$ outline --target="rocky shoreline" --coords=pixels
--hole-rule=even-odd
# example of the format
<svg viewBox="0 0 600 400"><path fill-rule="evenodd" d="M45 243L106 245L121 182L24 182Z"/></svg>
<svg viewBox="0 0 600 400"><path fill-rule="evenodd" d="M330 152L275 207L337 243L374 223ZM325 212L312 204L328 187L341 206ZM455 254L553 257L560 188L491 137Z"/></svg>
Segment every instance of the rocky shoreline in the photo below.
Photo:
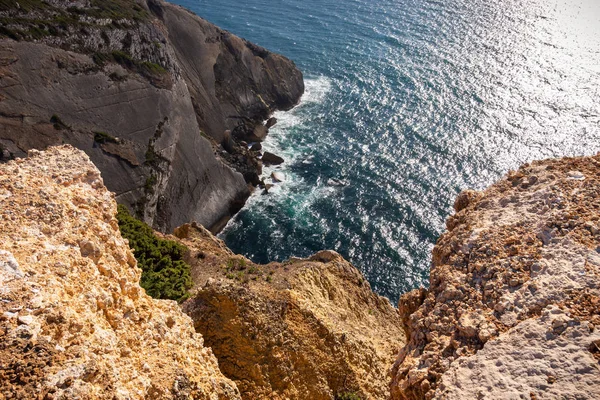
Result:
<svg viewBox="0 0 600 400"><path fill-rule="evenodd" d="M402 295L397 308L373 292L361 273L334 251L322 251L308 258L260 265L230 251L214 234L244 205L252 186L270 187L260 177L263 163L279 164L285 160L262 150L261 142L275 123L271 113L292 108L303 94L302 75L292 62L220 29L180 7L157 0L7 1L0 4L0 341L0 399L91 399L314 400L529 399L600 399L600 155L533 162L511 172L483 192L462 192L433 251L429 286ZM163 234L146 229L184 248L188 275L182 302L151 299L139 285L141 270L115 219L118 200ZM152 254L160 266L164 253Z"/></svg>

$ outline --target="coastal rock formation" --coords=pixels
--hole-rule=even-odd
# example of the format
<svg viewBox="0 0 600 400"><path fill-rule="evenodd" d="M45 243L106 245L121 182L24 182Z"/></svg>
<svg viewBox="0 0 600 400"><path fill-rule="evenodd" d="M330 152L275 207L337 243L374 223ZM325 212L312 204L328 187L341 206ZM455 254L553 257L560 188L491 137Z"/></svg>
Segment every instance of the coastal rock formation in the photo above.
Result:
<svg viewBox="0 0 600 400"><path fill-rule="evenodd" d="M189 257L196 288L191 298L183 304L183 308L194 320L197 331L203 334L206 345L211 347L218 359L222 372L236 382L243 399L279 399L316 400L340 398L385 399L389 397L389 372L398 350L403 344L404 338L398 313L387 300L373 293L363 275L337 253L330 251L320 252L308 259L293 259L287 262L257 265L242 257L232 254L225 244L203 228L195 224L182 226L174 232L191 251Z"/></svg>
<svg viewBox="0 0 600 400"><path fill-rule="evenodd" d="M557 398L600 399L600 155L593 157L569 158L536 162L525 165L481 193L471 191L460 194L455 205L456 214L447 220L447 232L441 236L434 249L429 289L410 292L399 300L399 310L406 324L408 343L394 364L393 399L478 399L521 398L536 399Z"/></svg>
<svg viewBox="0 0 600 400"><path fill-rule="evenodd" d="M0 166L0 399L184 399L223 400L240 398L235 384L220 373L216 359L210 349L204 347L202 337L195 332L191 321L173 301L153 300L139 287L140 272L126 242L121 237L115 217L117 207L113 196L104 186L98 170L84 153L69 146L60 146L41 152L32 149L30 158L11 161Z"/></svg>
<svg viewBox="0 0 600 400"><path fill-rule="evenodd" d="M0 161L25 155L29 149L69 143L85 151L101 171L108 188L148 223L164 232L193 219L216 230L243 205L249 193L247 183L257 184L261 165L255 154L234 141L255 129L276 109L288 109L298 102L303 91L302 75L292 62L224 31L180 7L157 0L117 0L74 2L63 0L24 2L8 0L0 5ZM225 130L231 130L235 140L222 146Z"/></svg>

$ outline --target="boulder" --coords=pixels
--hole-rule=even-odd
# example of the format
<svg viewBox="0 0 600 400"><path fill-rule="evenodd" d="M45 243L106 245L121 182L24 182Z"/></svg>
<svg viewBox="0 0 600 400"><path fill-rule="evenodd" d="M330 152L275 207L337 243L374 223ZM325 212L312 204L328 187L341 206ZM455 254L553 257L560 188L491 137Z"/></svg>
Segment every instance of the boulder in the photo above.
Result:
<svg viewBox="0 0 600 400"><path fill-rule="evenodd" d="M262 142L266 137L268 133L268 130L266 126L260 124L255 126L251 133L247 134L247 138L246 136L247 141L252 142Z"/></svg>
<svg viewBox="0 0 600 400"><path fill-rule="evenodd" d="M284 173L279 171L274 171L273 173L272 171L271 178L272 178L274 182L281 182L285 181L286 177Z"/></svg>
<svg viewBox="0 0 600 400"><path fill-rule="evenodd" d="M260 143L255 143L251 146L250 150L254 152L258 152L262 150L262 144Z"/></svg>
<svg viewBox="0 0 600 400"><path fill-rule="evenodd" d="M267 129L269 129L275 125L276 125L278 121L277 118L273 117L272 117L267 120L266 125Z"/></svg>
<svg viewBox="0 0 600 400"><path fill-rule="evenodd" d="M267 151L265 151L262 157L262 160L265 165L279 165L283 163L284 159L281 157Z"/></svg>

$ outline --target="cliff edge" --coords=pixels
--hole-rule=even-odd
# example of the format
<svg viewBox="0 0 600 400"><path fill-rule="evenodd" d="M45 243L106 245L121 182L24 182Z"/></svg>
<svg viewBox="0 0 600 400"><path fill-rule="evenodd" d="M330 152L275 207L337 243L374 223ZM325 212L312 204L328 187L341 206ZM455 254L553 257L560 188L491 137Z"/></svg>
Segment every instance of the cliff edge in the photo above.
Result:
<svg viewBox="0 0 600 400"><path fill-rule="evenodd" d="M440 237L434 249L429 290L416 290L401 297L398 307L405 323L408 343L394 364L393 399L478 399L521 398L536 399L559 398L600 399L600 204L600 155L593 157L568 158L535 162L523 166L483 192L466 191L459 195L454 206L457 213L447 220L447 232Z"/></svg>
<svg viewBox="0 0 600 400"><path fill-rule="evenodd" d="M98 170L84 153L69 146L62 146L39 152L32 150L28 159L21 159L0 165L0 368L0 399L194 399L213 400L240 399L236 385L222 375L212 351L204 346L202 337L194 331L190 318L183 314L175 301L152 300L139 285L140 271L128 246L119 233L114 197L104 186Z"/></svg>
<svg viewBox="0 0 600 400"><path fill-rule="evenodd" d="M301 399L322 400L343 399L384 400L389 398L389 373L396 354L405 341L399 314L388 300L372 292L369 284L357 269L333 251L322 251L307 259L292 259L286 262L259 265L231 252L222 242L200 226L193 224L176 229L175 234L190 250L189 261L196 286L190 299L183 304L183 309L194 321L197 331L202 333L206 344L212 348L225 375L235 381L243 399L253 400L260 399L270 400Z"/></svg>
<svg viewBox="0 0 600 400"><path fill-rule="evenodd" d="M53 1L7 1L0 3L0 161L25 156L28 150L68 143L84 151L99 168L108 188L116 194L119 202L127 205L149 224L162 231L171 231L174 227L195 220L216 231L243 205L249 194L248 184L258 184L262 166L257 154L249 150L245 140L262 140L268 129L262 123L275 110L290 108L298 102L304 90L302 75L292 62L218 28L183 8L157 0ZM254 139L255 130L262 137Z"/></svg>

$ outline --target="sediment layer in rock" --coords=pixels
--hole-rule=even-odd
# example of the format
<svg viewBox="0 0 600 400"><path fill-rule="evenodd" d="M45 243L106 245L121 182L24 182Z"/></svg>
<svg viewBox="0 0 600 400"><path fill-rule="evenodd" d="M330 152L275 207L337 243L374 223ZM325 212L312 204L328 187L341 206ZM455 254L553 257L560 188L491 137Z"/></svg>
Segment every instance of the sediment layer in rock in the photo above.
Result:
<svg viewBox="0 0 600 400"><path fill-rule="evenodd" d="M310 400L333 399L339 396L353 394L363 399L387 399L389 395L389 372L395 357L404 340L398 313L387 300L373 293L368 283L357 269L335 252L323 251L308 259L294 259L284 263L257 265L240 256L232 254L223 243L201 227L185 225L174 232L191 251L192 274L197 286L193 295L183 306L205 338L205 343L213 349L223 373L237 383L243 399L282 399Z"/></svg>
<svg viewBox="0 0 600 400"><path fill-rule="evenodd" d="M511 398L551 399L566 398L591 399L600 398L600 156L534 162L522 167L481 193L470 191L460 194L455 205L456 214L447 220L448 231L441 236L434 249L429 291L419 290L408 293L400 299L399 308L407 327L408 345L401 351L394 368L393 399L488 399Z"/></svg>
<svg viewBox="0 0 600 400"><path fill-rule="evenodd" d="M69 146L62 146L39 152L32 150L30 158L13 161L0 165L0 399L195 399L212 400L239 399L239 393L234 383L222 375L211 350L203 346L202 337L194 331L192 323L175 302L150 299L138 284L141 272L126 242L121 238L115 217L116 205L113 196L104 186L98 170L84 153Z"/></svg>

